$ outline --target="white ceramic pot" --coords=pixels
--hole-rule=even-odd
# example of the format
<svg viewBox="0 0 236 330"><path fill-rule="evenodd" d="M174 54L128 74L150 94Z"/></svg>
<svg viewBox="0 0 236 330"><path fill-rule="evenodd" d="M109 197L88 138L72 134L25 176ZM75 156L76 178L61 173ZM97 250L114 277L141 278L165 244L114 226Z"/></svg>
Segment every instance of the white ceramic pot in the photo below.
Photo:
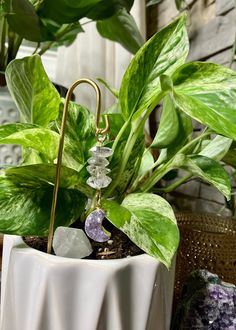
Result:
<svg viewBox="0 0 236 330"><path fill-rule="evenodd" d="M38 251L27 246L19 236L5 235L4 240L1 303L2 307L1 314L1 330L165 330L169 329L170 323L174 277L174 266L169 273L162 264L151 257L146 255L114 260L87 260L58 257Z"/></svg>

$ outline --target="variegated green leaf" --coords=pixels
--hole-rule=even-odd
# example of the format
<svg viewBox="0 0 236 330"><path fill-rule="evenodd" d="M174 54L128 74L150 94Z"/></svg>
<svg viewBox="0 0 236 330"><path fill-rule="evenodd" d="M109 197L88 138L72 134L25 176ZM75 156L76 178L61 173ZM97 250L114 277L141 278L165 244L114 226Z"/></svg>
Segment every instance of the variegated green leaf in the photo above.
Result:
<svg viewBox="0 0 236 330"><path fill-rule="evenodd" d="M172 99L171 94L170 96L169 94L165 96L163 103L163 107L160 122L157 133L151 145L151 147L160 149L165 148L166 148L173 143L176 139L179 132L179 120L175 105L173 100Z"/></svg>
<svg viewBox="0 0 236 330"><path fill-rule="evenodd" d="M169 268L170 268L172 259L179 243L179 233L173 210L166 200L159 196L151 194L129 194L124 200L121 206L114 202L108 201L103 201L103 206L106 211L106 217L117 227L121 230L138 246L150 255L157 258Z"/></svg>
<svg viewBox="0 0 236 330"><path fill-rule="evenodd" d="M55 178L56 174L56 165L52 164L36 164L32 165L27 165L10 168L5 171L6 175L13 182L27 182L31 184L31 185L35 184L36 185L40 183L42 184L46 183L47 184L54 185ZM85 195L90 198L94 195L94 191L91 187L86 184L86 180L88 179L89 175L85 167L78 172L68 167L62 166L61 169L59 183L61 188L76 189Z"/></svg>
<svg viewBox="0 0 236 330"><path fill-rule="evenodd" d="M95 119L94 115L90 113L87 109L73 102L69 102L69 108L66 122L65 131L65 142L63 156L63 164L78 171L81 169L81 165L84 165L90 155L89 150L96 142L95 127ZM60 133L61 123L63 108L63 102L60 108L60 113L52 129L59 133Z"/></svg>
<svg viewBox="0 0 236 330"><path fill-rule="evenodd" d="M236 132L235 128L236 124L236 105L235 101L236 97L236 72L225 67L216 64L204 62L193 62L182 66L173 74L174 92L175 101L179 108L193 118L214 130L218 133L230 138L236 139Z"/></svg>
<svg viewBox="0 0 236 330"><path fill-rule="evenodd" d="M231 189L230 178L228 174L222 166L218 162L213 159L203 156L198 155L188 156L182 154L178 154L173 160L169 167L167 171L180 168L184 169L191 173L195 176L198 177L214 186L229 200L230 199Z"/></svg>
<svg viewBox="0 0 236 330"><path fill-rule="evenodd" d="M140 116L143 111L152 104L152 105L159 101L160 93L160 82L159 77L163 74L171 75L180 65L184 63L188 52L188 39L185 25L186 17L182 16L173 22L153 36L137 53L131 62L122 80L119 97L123 116L126 120L135 113L134 119Z"/></svg>
<svg viewBox="0 0 236 330"><path fill-rule="evenodd" d="M40 56L35 55L32 56L14 60L8 65L6 72L6 78L8 87L13 98L21 114L21 121L28 123L35 124L45 127L47 127L49 123L57 118L59 110L60 97L57 91L48 78L42 64Z"/></svg>
<svg viewBox="0 0 236 330"><path fill-rule="evenodd" d="M31 148L36 150L44 155L48 160L53 161L57 156L57 151L59 143L59 136L57 133L45 128L32 128L28 129L23 129L2 138L0 138L0 144L18 144L26 148ZM2 128L2 134L3 132L4 125ZM10 128L9 126L6 128ZM1 131L0 134L1 136Z"/></svg>
<svg viewBox="0 0 236 330"><path fill-rule="evenodd" d="M10 178L7 174L0 176L0 206L1 210L0 215L0 232L10 234L21 235L46 236L48 233L50 214L52 199L53 186L47 182L43 182L40 180L32 182L30 177L28 181L25 176L23 181L15 175L14 179L12 175ZM58 199L56 212L55 227L60 226L68 226L77 219L84 210L86 201L85 196L75 189L70 189L60 188L58 194Z"/></svg>
<svg viewBox="0 0 236 330"><path fill-rule="evenodd" d="M219 161L225 156L230 148L231 145L233 140L222 136L217 135L212 141L210 141L208 145L200 151L199 155L205 156L212 159Z"/></svg>

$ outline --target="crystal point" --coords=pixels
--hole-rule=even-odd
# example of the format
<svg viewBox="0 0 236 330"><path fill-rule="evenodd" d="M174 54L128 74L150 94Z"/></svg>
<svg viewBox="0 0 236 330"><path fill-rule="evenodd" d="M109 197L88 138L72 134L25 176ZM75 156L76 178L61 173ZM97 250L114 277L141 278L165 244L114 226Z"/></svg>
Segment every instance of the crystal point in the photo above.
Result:
<svg viewBox="0 0 236 330"><path fill-rule="evenodd" d="M111 148L99 146L94 146L94 147L90 149L90 152L95 156L99 157L103 157L105 158L111 156L113 154L113 150Z"/></svg>
<svg viewBox="0 0 236 330"><path fill-rule="evenodd" d="M93 165L88 165L90 166L86 166L88 167L86 168L89 173L93 176L97 176L104 175L110 172L110 169L109 169L105 167Z"/></svg>
<svg viewBox="0 0 236 330"><path fill-rule="evenodd" d="M101 175L99 176L93 176L89 177L87 181L86 182L89 186L95 189L99 189L107 187L111 182L112 180L111 178L105 175Z"/></svg>
<svg viewBox="0 0 236 330"><path fill-rule="evenodd" d="M91 165L100 166L104 166L104 167L108 165L109 163L109 162L106 158L94 156L95 157L92 157L88 159L88 163Z"/></svg>
<svg viewBox="0 0 236 330"><path fill-rule="evenodd" d="M93 251L90 242L85 234L83 230L74 228L62 227L62 226L57 228L54 234L53 243L53 247L54 251L57 256L80 259L90 255Z"/></svg>

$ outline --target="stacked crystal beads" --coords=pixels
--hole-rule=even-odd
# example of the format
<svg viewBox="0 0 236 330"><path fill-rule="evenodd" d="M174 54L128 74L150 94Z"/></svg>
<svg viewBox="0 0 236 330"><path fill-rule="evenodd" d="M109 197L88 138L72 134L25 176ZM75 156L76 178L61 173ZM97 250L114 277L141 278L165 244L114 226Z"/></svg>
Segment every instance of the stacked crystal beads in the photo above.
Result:
<svg viewBox="0 0 236 330"><path fill-rule="evenodd" d="M106 175L111 171L107 168L109 162L106 158L112 155L113 152L111 148L99 146L97 146L97 145L90 149L90 153L92 154L92 157L88 159L88 164L90 165L86 167L88 171L91 175L88 179L86 183L93 188L99 190L106 187L111 183L112 179Z"/></svg>

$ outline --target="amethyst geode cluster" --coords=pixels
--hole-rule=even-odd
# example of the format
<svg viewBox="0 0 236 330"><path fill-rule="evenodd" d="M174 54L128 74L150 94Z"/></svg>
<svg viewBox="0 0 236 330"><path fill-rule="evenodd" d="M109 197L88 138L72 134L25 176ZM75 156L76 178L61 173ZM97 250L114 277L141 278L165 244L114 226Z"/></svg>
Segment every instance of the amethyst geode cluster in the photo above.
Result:
<svg viewBox="0 0 236 330"><path fill-rule="evenodd" d="M190 330L236 330L236 286L221 281L218 276L205 270L199 270L191 273L186 282L183 288L182 297L181 301L177 307L175 316L172 325L172 330L182 330L186 329Z"/></svg>

